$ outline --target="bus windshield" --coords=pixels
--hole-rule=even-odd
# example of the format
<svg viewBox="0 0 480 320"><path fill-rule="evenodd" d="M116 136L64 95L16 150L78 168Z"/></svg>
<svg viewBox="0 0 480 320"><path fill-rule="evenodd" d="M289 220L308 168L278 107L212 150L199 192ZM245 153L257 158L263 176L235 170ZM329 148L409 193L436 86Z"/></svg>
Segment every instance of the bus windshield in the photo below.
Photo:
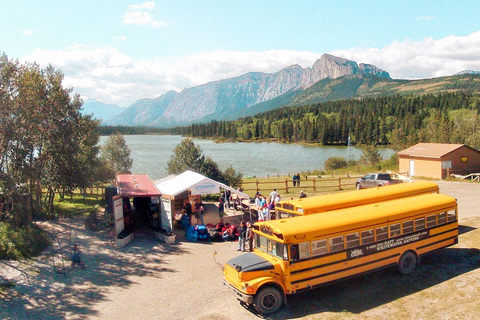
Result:
<svg viewBox="0 0 480 320"><path fill-rule="evenodd" d="M266 237L259 234L256 234L256 238L255 247L258 249L271 255L286 261L288 260L288 252L286 248L286 244L280 243L280 242L269 239Z"/></svg>

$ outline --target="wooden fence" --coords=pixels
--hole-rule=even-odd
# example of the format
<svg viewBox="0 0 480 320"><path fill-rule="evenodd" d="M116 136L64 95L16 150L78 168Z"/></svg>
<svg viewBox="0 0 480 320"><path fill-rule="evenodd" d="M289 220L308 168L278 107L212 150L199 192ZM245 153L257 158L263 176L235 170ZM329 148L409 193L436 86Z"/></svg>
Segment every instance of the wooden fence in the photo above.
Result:
<svg viewBox="0 0 480 320"><path fill-rule="evenodd" d="M301 182L296 181L296 186L293 186L294 180L290 179L278 180L260 181L257 179L254 181L243 181L243 191L249 194L260 192L269 192L273 189L287 193L294 192L298 190L310 190L315 193L320 192L333 191L338 190L351 189L355 187L356 180L362 176L329 177L321 178L314 176L306 176L306 179L299 181Z"/></svg>
<svg viewBox="0 0 480 320"><path fill-rule="evenodd" d="M95 200L100 200L105 199L105 187L103 186L95 186L93 187L89 187L82 190L83 189L74 189L72 193L69 192L64 194L65 199L66 198L70 198L72 199L75 195L79 195L83 196L84 199L88 197L91 197L97 199ZM44 195L48 192L46 190L42 190L42 195ZM56 195L58 196L62 193L60 192L56 192Z"/></svg>

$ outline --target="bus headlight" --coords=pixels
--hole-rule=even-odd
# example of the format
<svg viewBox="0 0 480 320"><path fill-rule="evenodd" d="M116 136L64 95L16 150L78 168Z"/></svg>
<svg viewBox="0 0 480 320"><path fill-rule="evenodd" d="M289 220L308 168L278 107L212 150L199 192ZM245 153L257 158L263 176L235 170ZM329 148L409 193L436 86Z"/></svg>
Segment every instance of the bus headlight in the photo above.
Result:
<svg viewBox="0 0 480 320"><path fill-rule="evenodd" d="M253 294L254 292L254 288L248 285L250 284L246 283L242 283L242 288L241 286L242 291L247 292L249 294Z"/></svg>

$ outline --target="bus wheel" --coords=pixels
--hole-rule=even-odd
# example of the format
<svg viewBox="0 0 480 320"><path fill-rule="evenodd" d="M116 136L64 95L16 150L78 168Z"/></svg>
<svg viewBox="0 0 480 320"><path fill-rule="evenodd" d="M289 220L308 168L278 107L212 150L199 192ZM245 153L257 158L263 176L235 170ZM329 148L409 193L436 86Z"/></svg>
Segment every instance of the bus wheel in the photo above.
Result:
<svg viewBox="0 0 480 320"><path fill-rule="evenodd" d="M400 273L405 275L411 273L415 268L417 263L417 259L415 254L411 251L406 251L408 252L403 253L398 263L398 264L397 268Z"/></svg>
<svg viewBox="0 0 480 320"><path fill-rule="evenodd" d="M357 183L356 185L356 189L359 190L361 189L361 187L360 183Z"/></svg>
<svg viewBox="0 0 480 320"><path fill-rule="evenodd" d="M266 287L261 289L255 296L254 299L253 304L256 310L261 314L266 314L273 313L277 311L281 308L283 301L282 295L279 290L274 287Z"/></svg>

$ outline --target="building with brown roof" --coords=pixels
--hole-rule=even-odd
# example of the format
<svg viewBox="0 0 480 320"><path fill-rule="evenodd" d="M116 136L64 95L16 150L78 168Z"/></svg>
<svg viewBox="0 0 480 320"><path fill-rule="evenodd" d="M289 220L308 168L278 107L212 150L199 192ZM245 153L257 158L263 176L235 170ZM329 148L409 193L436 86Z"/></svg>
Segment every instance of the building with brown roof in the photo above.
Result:
<svg viewBox="0 0 480 320"><path fill-rule="evenodd" d="M417 176L434 178L439 179L444 179L450 174L459 174L464 175L472 173L480 173L480 152L463 144L420 143L419 143L397 153L399 160L399 172L408 172L408 176Z"/></svg>

